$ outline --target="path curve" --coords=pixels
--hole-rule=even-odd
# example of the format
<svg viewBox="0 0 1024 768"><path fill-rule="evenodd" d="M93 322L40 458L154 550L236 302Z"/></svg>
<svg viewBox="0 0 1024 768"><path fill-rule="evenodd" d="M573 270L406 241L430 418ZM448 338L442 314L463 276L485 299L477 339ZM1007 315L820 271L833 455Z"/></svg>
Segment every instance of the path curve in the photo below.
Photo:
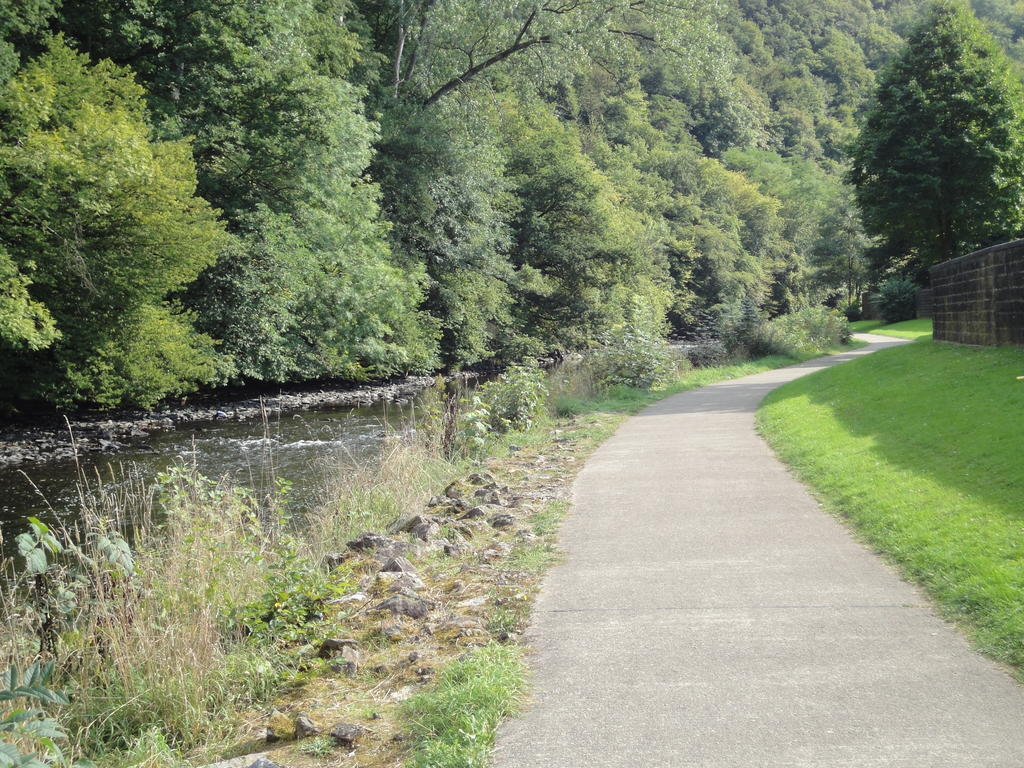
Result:
<svg viewBox="0 0 1024 768"><path fill-rule="evenodd" d="M972 651L957 631L940 619L920 592L907 584L820 507L755 434L754 411L767 392L802 375L902 342L866 334L867 348L667 397L628 421L588 461L574 487L574 508L560 533L567 560L551 571L538 598L528 636L535 693L526 715L501 727L496 746L495 768L623 768L758 767L1015 768L1024 765L1024 690L1003 669Z"/></svg>

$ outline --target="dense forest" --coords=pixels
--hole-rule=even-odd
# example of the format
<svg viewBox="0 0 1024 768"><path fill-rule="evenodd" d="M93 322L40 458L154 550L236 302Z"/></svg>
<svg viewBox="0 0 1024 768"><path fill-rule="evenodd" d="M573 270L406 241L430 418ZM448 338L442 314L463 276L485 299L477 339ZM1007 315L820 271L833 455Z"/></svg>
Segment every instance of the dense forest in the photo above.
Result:
<svg viewBox="0 0 1024 768"><path fill-rule="evenodd" d="M642 316L683 334L742 304L772 316L810 302L844 307L894 265L865 233L848 178L848 154L881 70L898 50L923 6L918 0L557 0L550 4L480 0L5 0L0 5L0 398L9 407L28 402L144 405L203 386L340 377L359 379L515 360L556 350L585 348L615 326ZM1024 58L1024 9L1014 3L976 0L973 8L1014 62Z"/></svg>

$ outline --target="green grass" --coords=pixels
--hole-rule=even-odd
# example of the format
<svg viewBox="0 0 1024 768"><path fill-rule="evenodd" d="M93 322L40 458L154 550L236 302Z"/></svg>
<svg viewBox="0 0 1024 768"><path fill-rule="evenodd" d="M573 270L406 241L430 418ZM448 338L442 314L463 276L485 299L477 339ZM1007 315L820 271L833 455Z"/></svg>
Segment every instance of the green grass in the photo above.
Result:
<svg viewBox="0 0 1024 768"><path fill-rule="evenodd" d="M412 754L407 764L410 768L482 768L488 764L497 724L503 719L516 713L525 687L525 665L520 648L491 644L474 650L445 669L430 689L408 700L402 710L413 738Z"/></svg>
<svg viewBox="0 0 1024 768"><path fill-rule="evenodd" d="M882 320L864 320L850 323L855 333L873 333L915 340L932 336L932 318L918 318L888 325Z"/></svg>
<svg viewBox="0 0 1024 768"><path fill-rule="evenodd" d="M790 383L768 396L759 413L760 428L776 451L820 497L828 507L848 520L872 546L896 563L907 578L924 586L947 617L961 624L983 651L1024 673L1024 487L1021 470L1024 453L1024 382L1015 378L1024 373L1024 350L986 349L941 345L928 340L880 352Z"/></svg>

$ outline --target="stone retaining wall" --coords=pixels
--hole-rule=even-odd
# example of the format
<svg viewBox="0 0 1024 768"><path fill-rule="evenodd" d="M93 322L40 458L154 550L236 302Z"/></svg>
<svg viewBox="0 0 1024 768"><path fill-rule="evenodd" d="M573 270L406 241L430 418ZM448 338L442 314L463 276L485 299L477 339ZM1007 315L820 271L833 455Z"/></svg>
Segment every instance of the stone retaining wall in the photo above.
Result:
<svg viewBox="0 0 1024 768"><path fill-rule="evenodd" d="M934 340L988 346L1014 345L1024 347L1024 239L987 248L931 267Z"/></svg>

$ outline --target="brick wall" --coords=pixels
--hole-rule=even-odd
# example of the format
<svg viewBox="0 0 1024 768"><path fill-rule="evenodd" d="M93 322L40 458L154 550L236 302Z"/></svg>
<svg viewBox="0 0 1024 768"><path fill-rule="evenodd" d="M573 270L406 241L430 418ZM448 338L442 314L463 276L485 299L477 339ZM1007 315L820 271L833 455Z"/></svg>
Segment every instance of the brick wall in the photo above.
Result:
<svg viewBox="0 0 1024 768"><path fill-rule="evenodd" d="M1024 347L1024 239L994 246L931 267L932 305L935 340L987 346L1013 345Z"/></svg>

